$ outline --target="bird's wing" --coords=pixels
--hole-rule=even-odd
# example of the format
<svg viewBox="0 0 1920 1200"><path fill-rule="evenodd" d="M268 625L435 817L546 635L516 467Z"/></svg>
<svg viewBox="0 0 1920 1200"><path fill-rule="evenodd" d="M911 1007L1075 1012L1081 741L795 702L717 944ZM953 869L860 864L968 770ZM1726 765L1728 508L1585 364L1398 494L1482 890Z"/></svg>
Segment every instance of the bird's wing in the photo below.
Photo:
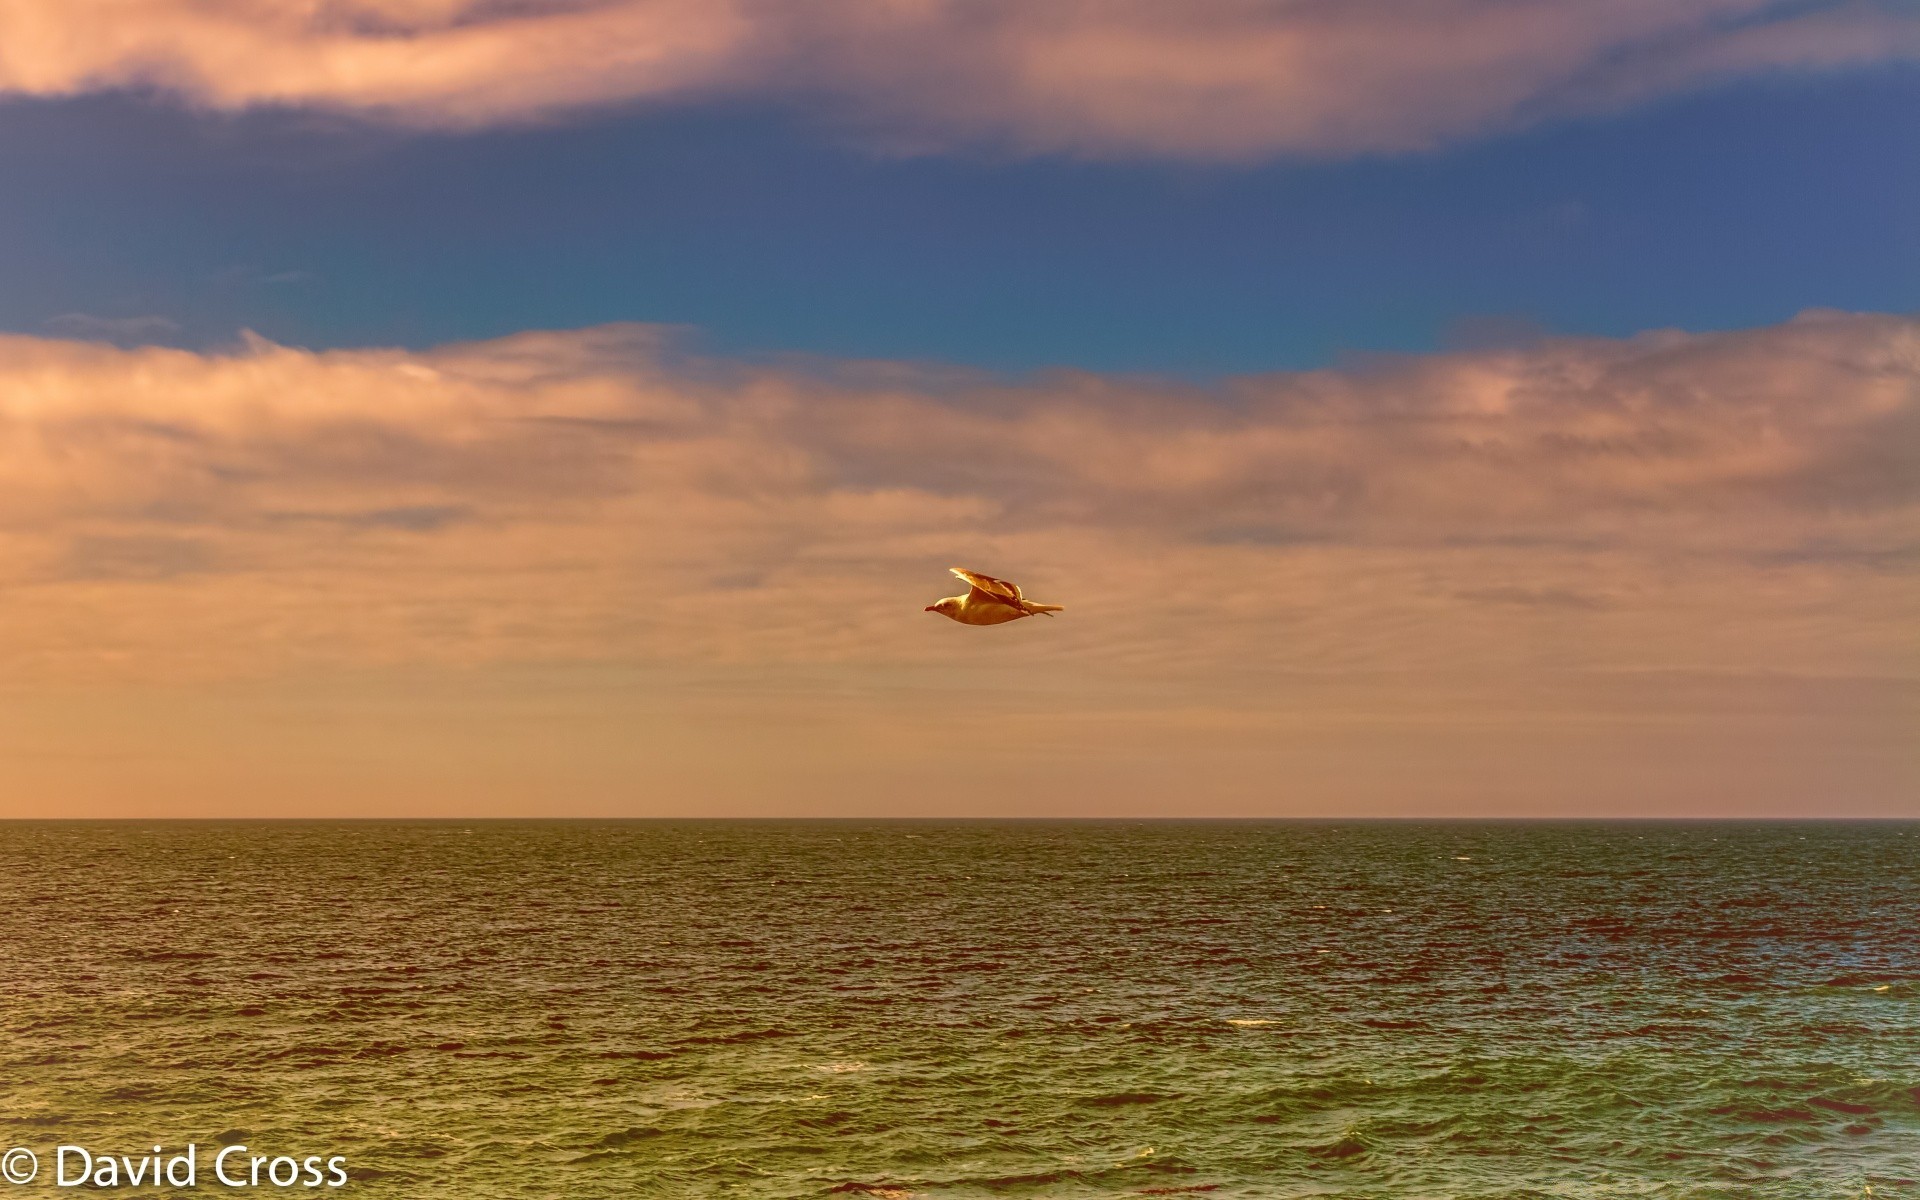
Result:
<svg viewBox="0 0 1920 1200"><path fill-rule="evenodd" d="M950 572L968 583L974 590L984 594L988 599L1019 606L1024 598L1018 585L958 567L952 567Z"/></svg>

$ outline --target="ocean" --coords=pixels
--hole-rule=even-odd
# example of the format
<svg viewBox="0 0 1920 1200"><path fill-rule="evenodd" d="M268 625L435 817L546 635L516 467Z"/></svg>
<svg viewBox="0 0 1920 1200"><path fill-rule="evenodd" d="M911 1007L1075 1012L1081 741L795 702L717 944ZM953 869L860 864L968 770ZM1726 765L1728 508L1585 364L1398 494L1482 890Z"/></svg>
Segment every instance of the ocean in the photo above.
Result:
<svg viewBox="0 0 1920 1200"><path fill-rule="evenodd" d="M1920 1196L1920 823L399 821L393 822L15 822L0 826L1 1146L32 1150L39 1174L0 1195L65 1195L54 1174L93 1161L190 1155L197 1188L120 1184L114 1194L462 1197L1302 1197L1399 1198ZM344 1183L277 1185L282 1160L336 1162Z"/></svg>

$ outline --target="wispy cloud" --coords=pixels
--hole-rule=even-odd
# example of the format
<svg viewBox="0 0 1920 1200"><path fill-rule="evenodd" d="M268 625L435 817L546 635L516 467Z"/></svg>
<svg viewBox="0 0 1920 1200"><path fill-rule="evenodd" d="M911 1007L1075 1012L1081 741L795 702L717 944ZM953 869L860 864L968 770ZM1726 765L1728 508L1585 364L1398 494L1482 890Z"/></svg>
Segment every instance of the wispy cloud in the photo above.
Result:
<svg viewBox="0 0 1920 1200"><path fill-rule="evenodd" d="M103 341L124 345L135 345L167 341L180 331L180 325L168 317L156 315L143 315L124 317L106 317L83 313L66 313L49 319L43 324L47 332L63 337Z"/></svg>
<svg viewBox="0 0 1920 1200"><path fill-rule="evenodd" d="M263 105L322 106L420 126L464 127L539 119L579 108L628 102L691 103L729 96L798 104L898 150L968 147L1096 157L1255 158L1278 154L1340 155L1411 150L1563 116L1606 110L1762 72L1840 68L1920 58L1920 17L1893 0L1782 4L1773 0L1127 0L1090 4L1061 0L618 0L502 5L486 0L346 0L326 4L257 0L71 0L0 6L0 90L47 96L110 88L158 88L219 109Z"/></svg>

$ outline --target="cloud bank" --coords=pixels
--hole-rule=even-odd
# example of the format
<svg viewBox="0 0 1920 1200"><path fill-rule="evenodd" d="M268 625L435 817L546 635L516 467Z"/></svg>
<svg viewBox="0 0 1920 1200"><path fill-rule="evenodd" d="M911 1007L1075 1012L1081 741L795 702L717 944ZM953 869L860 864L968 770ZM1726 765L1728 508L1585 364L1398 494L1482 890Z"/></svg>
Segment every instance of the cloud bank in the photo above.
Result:
<svg viewBox="0 0 1920 1200"><path fill-rule="evenodd" d="M694 356L662 329L630 326L535 334L420 353L384 350L309 352L255 341L226 355L9 336L0 341L0 540L0 673L10 680L236 678L341 664L611 662L731 668L831 664L911 670L1008 654L1229 692L1248 672L1421 673L1471 679L1655 671L1914 678L1912 620L1920 579L1920 320L1814 313L1778 327L1739 333L1550 341L1529 348L1386 360L1356 369L1246 377L1203 388L1070 372L1017 380L893 363L745 364ZM1068 607L1068 618L981 632L924 617L952 562L1009 576Z"/></svg>
<svg viewBox="0 0 1920 1200"><path fill-rule="evenodd" d="M1920 16L1895 0L1780 4L1771 0L1113 0L323 0L0 0L0 92L52 97L106 89L158 89L213 108L311 106L424 127L466 128L541 119L594 106L741 99L799 104L898 151L968 148L1103 158L1155 156L1204 160L1407 151L1568 115L1602 111L1758 73L1848 68L1920 58Z"/></svg>

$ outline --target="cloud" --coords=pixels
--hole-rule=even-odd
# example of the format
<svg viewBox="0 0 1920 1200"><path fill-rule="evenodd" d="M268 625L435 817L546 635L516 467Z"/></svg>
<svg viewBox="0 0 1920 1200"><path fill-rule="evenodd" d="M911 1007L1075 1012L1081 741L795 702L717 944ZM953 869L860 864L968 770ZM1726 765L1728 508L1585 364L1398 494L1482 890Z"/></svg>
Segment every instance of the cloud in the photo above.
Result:
<svg viewBox="0 0 1920 1200"><path fill-rule="evenodd" d="M1017 379L881 362L750 364L693 357L659 328L619 326L439 348L310 352L260 342L225 355L17 337L0 340L0 586L0 673L10 679L231 678L334 666L563 662L922 671L1011 654L1158 681L1250 688L1249 673L1423 672L1468 677L1659 670L1914 676L1911 629L1920 500L1920 320L1814 312L1782 326L1728 334L1569 339L1191 386L1069 372ZM918 620L955 562L1006 575L1069 609L1065 619L990 634Z"/></svg>
<svg viewBox="0 0 1920 1200"><path fill-rule="evenodd" d="M180 331L179 323L157 314L115 318L82 313L67 313L48 319L43 326L48 332L59 336L129 345L166 341Z"/></svg>
<svg viewBox="0 0 1920 1200"><path fill-rule="evenodd" d="M0 752L16 765L16 815L638 814L1774 813L1911 811L1920 529L1920 319L1815 312L1771 329L1611 340L1558 338L1197 386L1068 371L1013 379L928 364L702 359L663 329L623 325L433 349L309 352L253 339L223 355L12 335L0 349ZM956 562L1014 578L1066 614L978 631L922 613Z"/></svg>
<svg viewBox="0 0 1920 1200"><path fill-rule="evenodd" d="M1497 586L1464 591L1456 594L1462 599L1490 604L1507 604L1585 609L1597 609L1606 607L1607 601L1601 597L1568 589L1535 589Z"/></svg>
<svg viewBox="0 0 1920 1200"><path fill-rule="evenodd" d="M898 151L983 147L1017 153L1225 160L1414 150L1573 114L1597 112L1760 73L1848 68L1920 58L1920 17L1892 0L1784 4L1774 0L1123 0L571 0L505 4L492 0L73 0L54 5L11 0L0 6L0 90L45 97L114 88L159 89L220 110L266 105L326 108L422 127L463 128L527 121L612 103L687 103L740 98L798 104Z"/></svg>
<svg viewBox="0 0 1920 1200"><path fill-rule="evenodd" d="M214 569L206 543L196 539L164 536L101 536L79 535L68 544L63 570L58 577L69 580L167 579L184 574Z"/></svg>

